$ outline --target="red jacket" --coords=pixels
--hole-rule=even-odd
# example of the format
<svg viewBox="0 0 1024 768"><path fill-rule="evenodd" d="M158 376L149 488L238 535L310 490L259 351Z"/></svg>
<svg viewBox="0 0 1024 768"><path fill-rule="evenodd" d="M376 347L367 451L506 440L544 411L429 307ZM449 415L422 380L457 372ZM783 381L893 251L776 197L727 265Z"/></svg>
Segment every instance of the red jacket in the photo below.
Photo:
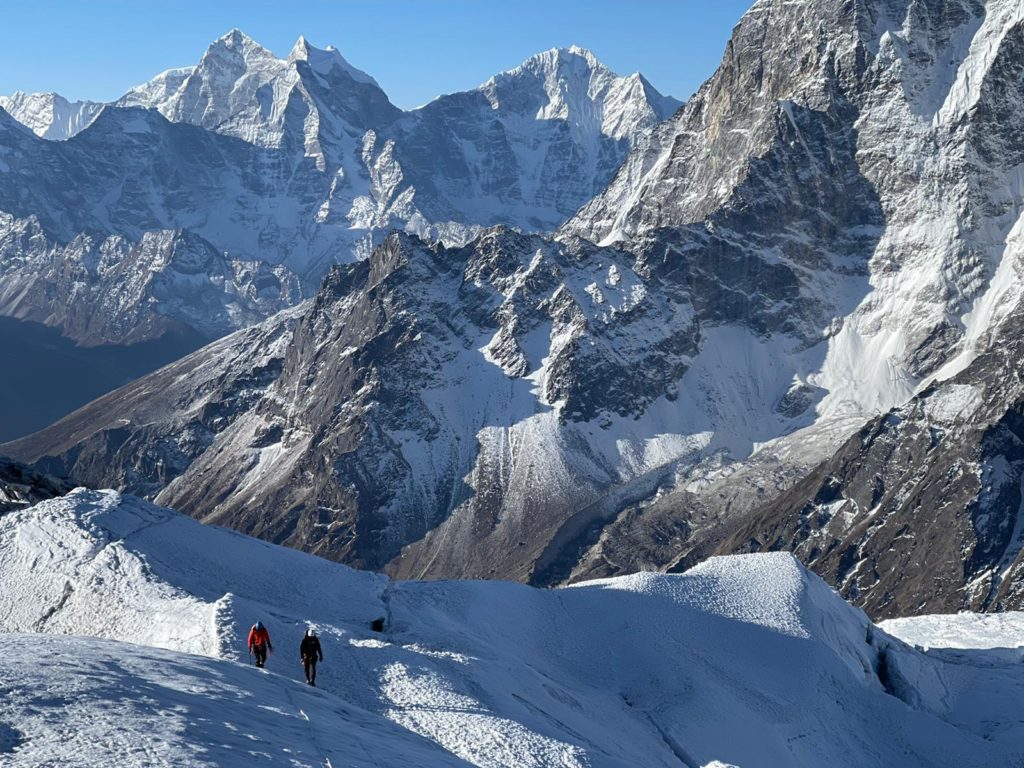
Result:
<svg viewBox="0 0 1024 768"><path fill-rule="evenodd" d="M265 627L261 629L258 629L254 626L251 630L248 637L248 646L250 650L257 646L266 646L268 650L272 650L269 634Z"/></svg>

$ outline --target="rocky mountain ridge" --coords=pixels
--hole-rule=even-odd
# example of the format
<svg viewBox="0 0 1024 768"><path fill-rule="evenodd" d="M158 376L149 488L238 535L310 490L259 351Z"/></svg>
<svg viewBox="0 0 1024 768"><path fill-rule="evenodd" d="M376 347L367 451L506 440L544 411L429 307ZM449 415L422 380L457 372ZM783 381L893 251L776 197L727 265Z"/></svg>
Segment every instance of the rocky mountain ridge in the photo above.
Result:
<svg viewBox="0 0 1024 768"><path fill-rule="evenodd" d="M191 331L210 341L301 301L303 289L299 278L282 266L273 266L261 261L228 260L204 239L186 230L149 230L136 242L115 234L101 239L82 234L63 247L46 236L35 217L20 220L0 213L0 261L7 269L0 272L0 314L62 328L81 344L129 344L159 337L175 329Z"/></svg>
<svg viewBox="0 0 1024 768"><path fill-rule="evenodd" d="M879 3L849 9L856 29L872 30L860 49L876 57L864 71L878 91L860 99L858 162L879 194L887 224L870 263L870 290L829 341L821 369L810 381L830 392L818 405L817 435L833 421L855 419L848 439L822 453L825 463L788 474L775 457L794 448L788 437L765 458L756 458L736 477L713 482L704 493L681 488L642 508L627 509L583 558L578 574L636 568L646 556L684 566L709 552L783 548L796 552L849 597L879 616L968 609L996 610L1019 604L1014 577L1019 546L1013 423L1015 368L1010 329L1020 323L1020 218L1019 153L1011 131L1023 104L1019 67L1024 17L1017 3ZM638 199L625 215L590 232L612 241L655 224L648 200ZM606 194L587 207L603 222L630 175L640 173L641 157L636 153ZM981 405L935 416L927 402L952 402L974 391ZM769 4L758 4L750 13L770 19ZM667 179L642 181L656 195ZM693 166L663 158L655 168ZM662 538L666 530L678 537L673 545ZM576 230L586 210L567 229Z"/></svg>

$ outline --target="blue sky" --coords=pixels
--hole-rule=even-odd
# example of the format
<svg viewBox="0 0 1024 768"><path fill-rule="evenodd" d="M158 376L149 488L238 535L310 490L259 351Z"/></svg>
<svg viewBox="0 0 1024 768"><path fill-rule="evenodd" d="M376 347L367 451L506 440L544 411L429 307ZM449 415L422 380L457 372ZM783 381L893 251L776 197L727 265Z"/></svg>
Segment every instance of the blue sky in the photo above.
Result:
<svg viewBox="0 0 1024 768"><path fill-rule="evenodd" d="M162 70L195 63L210 42L236 26L279 55L285 56L300 34L321 48L333 43L352 64L374 75L397 105L409 109L438 95L474 87L495 73L513 67L532 54L552 47L578 44L588 48L621 75L640 70L660 91L685 99L715 70L732 28L752 0L505 0L309 0L300 3L281 0L95 0L88 2L35 0L5 4L0 32L0 95L16 91L57 91L70 98L110 100Z"/></svg>

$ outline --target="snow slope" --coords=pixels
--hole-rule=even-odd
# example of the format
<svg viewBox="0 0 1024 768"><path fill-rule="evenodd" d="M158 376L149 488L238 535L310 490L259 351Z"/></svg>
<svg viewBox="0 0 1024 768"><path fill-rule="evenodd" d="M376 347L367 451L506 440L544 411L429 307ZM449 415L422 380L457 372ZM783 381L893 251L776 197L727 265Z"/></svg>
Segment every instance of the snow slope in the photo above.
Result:
<svg viewBox="0 0 1024 768"><path fill-rule="evenodd" d="M1008 712L977 704L980 696L1019 708L1024 670L979 655L956 663L934 659L884 635L787 554L716 558L682 575L642 574L551 591L498 582L396 582L211 527L115 492L81 491L0 517L0 628L5 634L0 635L0 755L15 766L74 758L80 764L245 764L258 755L267 765L337 765L614 766L984 766L1024 764L1024 736ZM318 627L326 650L317 692L298 685L297 644L307 623ZM276 644L266 675L242 667L244 630L258 617L266 623ZM964 695L940 699L932 693L949 678ZM370 619L386 618L384 634L370 632ZM75 703L75 719L67 720L67 702Z"/></svg>
<svg viewBox="0 0 1024 768"><path fill-rule="evenodd" d="M385 719L294 681L238 664L92 638L49 635L0 635L0 764L7 766L115 766L119 768L161 766L239 766L248 764L315 767L444 766L454 768L467 765L435 745Z"/></svg>

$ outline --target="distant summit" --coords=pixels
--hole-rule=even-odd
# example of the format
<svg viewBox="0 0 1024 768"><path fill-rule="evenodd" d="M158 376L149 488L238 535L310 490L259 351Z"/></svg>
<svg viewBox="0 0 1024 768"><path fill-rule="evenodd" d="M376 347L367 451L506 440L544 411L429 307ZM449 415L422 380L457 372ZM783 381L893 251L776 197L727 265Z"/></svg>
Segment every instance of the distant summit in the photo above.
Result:
<svg viewBox="0 0 1024 768"><path fill-rule="evenodd" d="M26 131L6 131L0 139L0 212L7 214L0 232L12 244L0 257L0 313L57 325L72 338L92 344L145 340L182 321L207 339L241 328L312 293L330 266L366 257L392 228L453 244L464 244L486 227L502 224L528 231L553 231L607 184L633 144L676 106L633 76L620 78L580 48L545 52L474 90L442 97L415 111L398 110L371 76L350 64L334 47L317 48L302 36L282 59L236 28L211 43L195 66L167 70L108 105L67 102L55 94L17 95L3 101L11 116L45 138L77 140L39 143ZM173 261L145 264L134 257L157 254L151 243L184 242L196 253L215 253L202 280L172 275Z"/></svg>
<svg viewBox="0 0 1024 768"><path fill-rule="evenodd" d="M0 106L16 119L42 138L54 140L65 140L88 127L105 105L101 103L86 101L69 101L59 94L53 93L26 93L19 91L10 96L0 96Z"/></svg>

